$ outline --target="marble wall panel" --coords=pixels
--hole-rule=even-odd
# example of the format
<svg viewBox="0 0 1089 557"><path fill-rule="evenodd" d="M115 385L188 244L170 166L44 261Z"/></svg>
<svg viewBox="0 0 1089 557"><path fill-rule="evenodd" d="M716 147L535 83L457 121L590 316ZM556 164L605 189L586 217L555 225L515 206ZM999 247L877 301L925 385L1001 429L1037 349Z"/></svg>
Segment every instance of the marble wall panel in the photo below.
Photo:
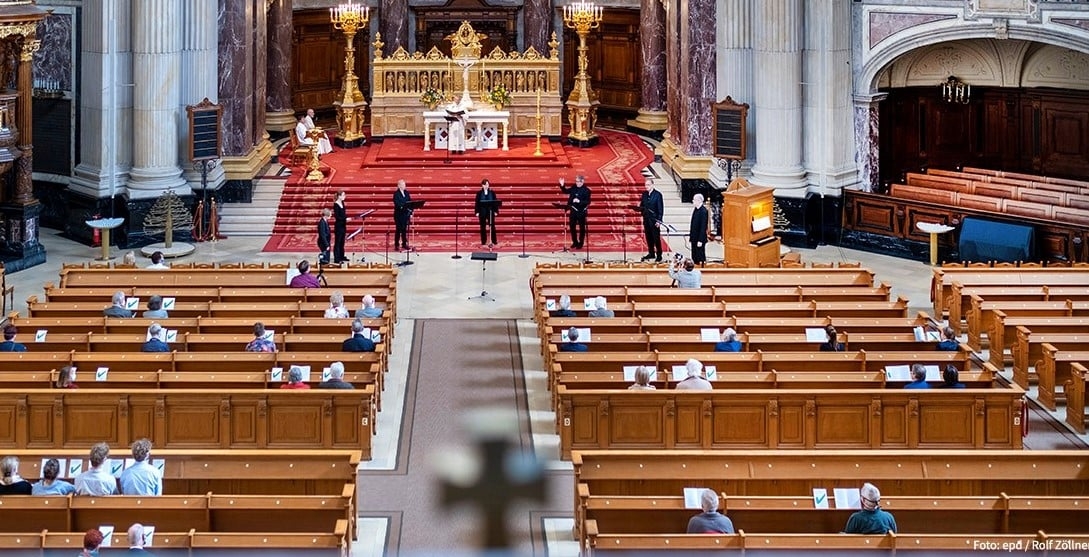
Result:
<svg viewBox="0 0 1089 557"><path fill-rule="evenodd" d="M291 101L290 74L292 61L292 14L293 4L292 0L274 0L271 6L268 18L267 99L266 108L268 112L282 112L292 110Z"/></svg>
<svg viewBox="0 0 1089 557"><path fill-rule="evenodd" d="M641 109L648 111L663 111L666 107L666 56L665 33L665 13L661 0L642 0L641 5L640 38L642 69L641 92Z"/></svg>
<svg viewBox="0 0 1089 557"><path fill-rule="evenodd" d="M680 106L683 125L679 129L680 135L675 141L687 155L710 155L711 105L715 101L716 83L716 49L715 24L716 2L712 0L690 0L681 6L680 48L683 55L679 58L681 86L684 96Z"/></svg>
<svg viewBox="0 0 1089 557"><path fill-rule="evenodd" d="M380 19L380 29L382 40L385 44L384 50L387 55L393 52L399 47L403 47L407 50L409 49L408 8L408 0L379 0L380 6L378 15Z"/></svg>
<svg viewBox="0 0 1089 557"><path fill-rule="evenodd" d="M547 44L550 36L551 8L551 0L526 0L523 8L524 24L524 50L532 46L540 53L547 55L549 48Z"/></svg>
<svg viewBox="0 0 1089 557"><path fill-rule="evenodd" d="M67 90L72 90L73 72L74 19L71 13L55 13L39 22L36 31L37 37L41 42L41 47L34 57L33 68L35 87L40 88Z"/></svg>
<svg viewBox="0 0 1089 557"><path fill-rule="evenodd" d="M254 43L253 0L220 0L218 17L219 37L219 100L223 108L222 123L222 147L225 156L239 156L247 154L254 145L254 115L253 110L254 72L252 68Z"/></svg>
<svg viewBox="0 0 1089 557"><path fill-rule="evenodd" d="M248 60L249 66L253 72L253 88L252 97L253 122L251 139L255 145L261 142L265 133L267 93L267 57L268 53L267 44L268 31L267 16L270 5L267 0L251 0L253 4L252 12L253 46L251 51L252 59Z"/></svg>

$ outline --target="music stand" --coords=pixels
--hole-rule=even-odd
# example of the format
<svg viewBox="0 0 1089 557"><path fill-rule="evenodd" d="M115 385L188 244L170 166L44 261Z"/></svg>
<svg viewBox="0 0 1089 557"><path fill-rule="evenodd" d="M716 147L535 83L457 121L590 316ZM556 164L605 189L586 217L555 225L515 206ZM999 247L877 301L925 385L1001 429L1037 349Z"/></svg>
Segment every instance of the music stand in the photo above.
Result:
<svg viewBox="0 0 1089 557"><path fill-rule="evenodd" d="M365 219L376 211L376 209L369 209L361 213L354 218L361 222L360 226L345 238L345 243L358 235L362 235L360 250L363 254L360 260L362 262L366 262L365 247L365 225L366 221Z"/></svg>
<svg viewBox="0 0 1089 557"><path fill-rule="evenodd" d="M485 289L485 285L486 263L489 261L497 261L497 254L493 252L472 252L471 259L475 261L481 261L482 265L481 292L480 296L472 296L468 297L469 301L477 298L489 300L494 302L495 298L491 297Z"/></svg>
<svg viewBox="0 0 1089 557"><path fill-rule="evenodd" d="M561 226L561 250L553 250L553 253L560 252L568 252L569 250L566 243L566 236L567 212L569 208L567 203L554 202L551 204L553 208L561 210L562 214L560 222Z"/></svg>
<svg viewBox="0 0 1089 557"><path fill-rule="evenodd" d="M489 213L489 218L488 222L492 230L496 228L495 220L498 209L502 207L502 200L497 199L493 200L480 201L481 209ZM486 228L485 233L486 235L491 231Z"/></svg>
<svg viewBox="0 0 1089 557"><path fill-rule="evenodd" d="M406 206L409 211L409 226L411 229L413 239L412 243L413 245L409 250L405 250L405 260L396 264L396 266L401 267L415 264L409 259L411 251L415 251L415 247L417 239L416 234L415 220L413 217L414 211L424 207L426 200L415 200L407 202Z"/></svg>

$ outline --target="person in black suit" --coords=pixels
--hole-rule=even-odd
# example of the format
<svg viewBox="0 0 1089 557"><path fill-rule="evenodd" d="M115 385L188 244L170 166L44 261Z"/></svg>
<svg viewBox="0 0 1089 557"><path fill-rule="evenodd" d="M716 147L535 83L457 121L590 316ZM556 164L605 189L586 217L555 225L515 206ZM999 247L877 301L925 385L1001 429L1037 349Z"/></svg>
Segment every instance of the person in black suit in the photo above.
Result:
<svg viewBox="0 0 1089 557"><path fill-rule="evenodd" d="M345 203L346 193L342 190L337 192L332 208L334 218L334 246L333 251L334 263L343 263L348 261L345 255L345 242L347 223L348 218Z"/></svg>
<svg viewBox="0 0 1089 557"><path fill-rule="evenodd" d="M397 185L397 190L393 193L394 213L394 217L396 228L394 243L394 249L398 249L409 250L407 234L412 211L408 204L411 202L411 196L407 189L406 184L404 180L398 180Z"/></svg>
<svg viewBox="0 0 1089 557"><path fill-rule="evenodd" d="M320 252L319 259L321 263L326 264L330 262L330 246L331 234L328 219L331 215L331 210L325 207L322 211L322 215L317 225L317 243Z"/></svg>
<svg viewBox="0 0 1089 557"><path fill-rule="evenodd" d="M559 184L562 192L568 194L569 227L573 249L581 249L585 242L587 226L587 210L591 202L591 191L585 184L584 175L580 174L575 177L575 185L569 188L565 186L565 179L559 178Z"/></svg>
<svg viewBox="0 0 1089 557"><path fill-rule="evenodd" d="M364 325L360 320L356 319L352 324L352 337L343 342L342 347L342 352L375 352L376 346L372 339L368 338L364 335Z"/></svg>
<svg viewBox="0 0 1089 557"><path fill-rule="evenodd" d="M494 191L490 189L490 183L488 179L481 180L481 189L476 194L474 207L474 211L479 220L480 230L480 242L482 246L486 244L490 247L494 246L497 242L497 236L495 220L498 213L497 197ZM491 233L491 243L487 242L489 226Z"/></svg>
<svg viewBox="0 0 1089 557"><path fill-rule="evenodd" d="M639 207L642 214L642 220L645 237L649 252L641 259L645 261L653 259L657 262L662 262L662 249L659 225L664 215L664 206L662 194L654 188L653 179L647 178L645 182L646 190L641 196Z"/></svg>
<svg viewBox="0 0 1089 557"><path fill-rule="evenodd" d="M834 325L826 325L825 330L828 340L824 343L820 345L819 349L820 351L841 352L845 350L844 344L838 341L838 335Z"/></svg>
<svg viewBox="0 0 1089 557"><path fill-rule="evenodd" d="M691 217L689 238L691 246L692 259L694 263L703 266L706 261L706 246L708 231L708 211L704 204L704 199L703 195L698 193L693 196L693 203L694 209Z"/></svg>
<svg viewBox="0 0 1089 557"><path fill-rule="evenodd" d="M328 380L320 383L317 387L319 389L354 389L353 385L343 380L344 374L344 366L342 362L337 361L331 363L329 367L330 371L330 376Z"/></svg>
<svg viewBox="0 0 1089 557"><path fill-rule="evenodd" d="M165 332L159 323L152 323L148 329L148 340L141 346L141 352L171 352L170 347L163 339Z"/></svg>

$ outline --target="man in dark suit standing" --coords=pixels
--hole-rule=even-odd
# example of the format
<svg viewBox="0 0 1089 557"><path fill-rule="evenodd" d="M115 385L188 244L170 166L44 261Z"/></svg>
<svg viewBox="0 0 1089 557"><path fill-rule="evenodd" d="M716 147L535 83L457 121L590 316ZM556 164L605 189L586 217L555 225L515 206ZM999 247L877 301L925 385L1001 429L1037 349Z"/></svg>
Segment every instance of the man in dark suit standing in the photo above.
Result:
<svg viewBox="0 0 1089 557"><path fill-rule="evenodd" d="M356 319L352 324L352 337L343 342L342 347L342 352L375 352L376 346L372 339L368 338L364 335L364 325L360 320Z"/></svg>
<svg viewBox="0 0 1089 557"><path fill-rule="evenodd" d="M322 210L322 215L317 225L317 243L320 252L319 261L323 264L328 264L330 260L330 244L331 234L328 219L331 215L331 211L328 207Z"/></svg>
<svg viewBox="0 0 1089 557"><path fill-rule="evenodd" d="M642 220L645 237L649 252L642 258L643 262L654 258L657 262L662 262L662 249L659 226L664 215L664 206L662 194L654 188L653 179L647 178L645 182L646 190L641 196L639 208L642 214Z"/></svg>
<svg viewBox="0 0 1089 557"><path fill-rule="evenodd" d="M487 244L490 248L497 243L497 235L495 219L498 213L498 208L497 197L494 191L490 189L490 181L486 178L481 181L481 188L476 194L474 207L474 211L478 219L480 227L480 241L481 245ZM487 242L489 226L491 235L491 243Z"/></svg>
<svg viewBox="0 0 1089 557"><path fill-rule="evenodd" d="M397 190L393 193L394 215L396 229L394 243L394 248L397 249L409 250L407 234L412 211L409 205L411 201L411 196L407 190L406 184L404 180L398 180L397 185Z"/></svg>
<svg viewBox="0 0 1089 557"><path fill-rule="evenodd" d="M708 211L704 204L704 199L703 195L698 193L693 196L693 203L694 209L691 217L689 238L691 246L692 259L695 264L702 266L706 263L706 247L708 231Z"/></svg>
<svg viewBox="0 0 1089 557"><path fill-rule="evenodd" d="M575 185L569 188L565 186L565 179L559 178L559 184L562 192L568 194L569 227L573 249L581 249L585 243L587 224L587 210L591 202L591 191L585 184L584 175L578 174L575 180Z"/></svg>

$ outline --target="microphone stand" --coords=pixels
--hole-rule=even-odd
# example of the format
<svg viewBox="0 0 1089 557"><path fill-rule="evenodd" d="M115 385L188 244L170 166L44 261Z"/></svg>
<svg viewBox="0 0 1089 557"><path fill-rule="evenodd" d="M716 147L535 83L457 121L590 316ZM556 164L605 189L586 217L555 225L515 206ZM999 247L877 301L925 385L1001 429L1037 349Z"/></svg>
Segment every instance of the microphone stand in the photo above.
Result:
<svg viewBox="0 0 1089 557"><path fill-rule="evenodd" d="M591 256L590 257L591 250L590 245L591 245L588 222L584 238L585 254L585 258L584 263L588 264L592 263Z"/></svg>
<svg viewBox="0 0 1089 557"><path fill-rule="evenodd" d="M455 254L450 259L461 259L462 257L459 253L459 228L460 212L455 212Z"/></svg>
<svg viewBox="0 0 1089 557"><path fill-rule="evenodd" d="M525 232L526 234L525 217L525 211L524 206L521 210L521 231L522 249L522 253L517 257L522 258L527 258L530 256L526 253Z"/></svg>
<svg viewBox="0 0 1089 557"><path fill-rule="evenodd" d="M622 220L621 224L622 242L623 255L623 259L624 263L627 263L626 238L626 225Z"/></svg>
<svg viewBox="0 0 1089 557"><path fill-rule="evenodd" d="M323 287L327 288L328 286L327 280L324 274L324 268L319 254L318 265L319 271L316 278Z"/></svg>
<svg viewBox="0 0 1089 557"><path fill-rule="evenodd" d="M385 265L389 265L390 262L389 257L389 248L390 230L388 224L385 236Z"/></svg>
<svg viewBox="0 0 1089 557"><path fill-rule="evenodd" d="M553 250L553 253L560 252L565 253L569 251L566 244L566 239L567 232L566 227L568 219L568 208L565 204L553 203L553 207L559 209L561 212L561 220L560 218L561 231L560 235L561 241L561 250Z"/></svg>

